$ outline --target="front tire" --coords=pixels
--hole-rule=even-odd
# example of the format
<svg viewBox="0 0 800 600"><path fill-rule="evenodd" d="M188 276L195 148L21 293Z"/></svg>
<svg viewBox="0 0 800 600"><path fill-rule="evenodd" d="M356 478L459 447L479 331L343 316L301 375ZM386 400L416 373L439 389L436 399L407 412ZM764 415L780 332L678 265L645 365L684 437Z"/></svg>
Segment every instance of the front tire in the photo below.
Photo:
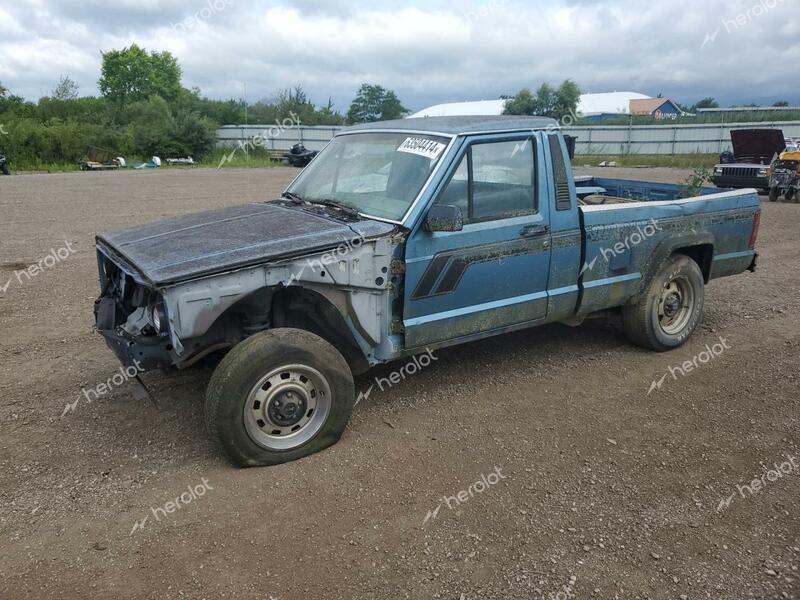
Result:
<svg viewBox="0 0 800 600"><path fill-rule="evenodd" d="M354 401L354 385L351 371L345 359L333 346L318 336L303 330L287 328L264 331L250 337L233 348L220 363L212 376L206 393L205 416L208 431L234 465L243 467L280 464L310 455L335 444L341 436L350 418Z"/></svg>
<svg viewBox="0 0 800 600"><path fill-rule="evenodd" d="M642 347L661 352L676 348L684 344L696 328L702 318L704 303L704 281L702 273L696 262L685 255L673 255L663 265L645 292L634 305L623 306L623 323L625 332L630 341Z"/></svg>
<svg viewBox="0 0 800 600"><path fill-rule="evenodd" d="M780 191L778 187L771 187L769 191L769 200L772 202L777 202L779 198L780 194Z"/></svg>
<svg viewBox="0 0 800 600"><path fill-rule="evenodd" d="M794 188L789 188L785 195L786 201L789 202L795 201L796 202L800 202L800 197L798 197L798 191Z"/></svg>

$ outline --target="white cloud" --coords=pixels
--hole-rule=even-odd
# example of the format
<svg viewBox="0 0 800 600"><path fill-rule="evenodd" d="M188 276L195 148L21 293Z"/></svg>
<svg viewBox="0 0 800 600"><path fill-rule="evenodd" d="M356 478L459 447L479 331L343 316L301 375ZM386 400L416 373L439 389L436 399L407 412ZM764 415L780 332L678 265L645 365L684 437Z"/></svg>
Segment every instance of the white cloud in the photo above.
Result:
<svg viewBox="0 0 800 600"><path fill-rule="evenodd" d="M800 56L800 43L794 24L798 15L796 0L763 0L774 8L764 9L759 0L674 0L670 3L645 3L629 0L534 2L495 0L464 2L408 2L403 5L385 0L346 2L342 0L301 0L286 4L229 0L227 5L185 31L171 26L201 11L210 0L142 0L111 3L97 0L24 0L0 10L0 81L14 92L33 99L53 87L60 74L71 75L87 94L95 90L100 68L100 52L135 42L149 49L172 51L184 69L184 85L200 87L209 97L240 97L246 81L250 101L267 96L279 89L300 83L318 104L332 96L338 107L343 110L362 81L376 82L394 89L409 108L419 108L432 102L490 98L544 82L575 78L585 91L635 90L654 95L660 92L685 102L709 95L736 102L784 99L800 104L800 93L793 78ZM724 27L741 15L746 15L745 25ZM705 37L719 30L715 40L701 49Z"/></svg>

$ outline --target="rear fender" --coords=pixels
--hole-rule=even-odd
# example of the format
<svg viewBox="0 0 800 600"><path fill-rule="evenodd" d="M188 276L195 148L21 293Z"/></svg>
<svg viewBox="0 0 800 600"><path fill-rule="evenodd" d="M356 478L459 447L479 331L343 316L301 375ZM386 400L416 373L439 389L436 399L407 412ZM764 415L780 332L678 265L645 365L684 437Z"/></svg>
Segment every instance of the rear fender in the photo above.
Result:
<svg viewBox="0 0 800 600"><path fill-rule="evenodd" d="M711 264L713 258L714 238L713 234L709 232L702 232L678 236L671 236L662 240L655 248L642 271L643 275L639 289L629 303L634 303L646 292L666 261L674 254L683 253L698 261L698 265L703 273L704 281L708 282ZM686 250L699 249L692 252Z"/></svg>

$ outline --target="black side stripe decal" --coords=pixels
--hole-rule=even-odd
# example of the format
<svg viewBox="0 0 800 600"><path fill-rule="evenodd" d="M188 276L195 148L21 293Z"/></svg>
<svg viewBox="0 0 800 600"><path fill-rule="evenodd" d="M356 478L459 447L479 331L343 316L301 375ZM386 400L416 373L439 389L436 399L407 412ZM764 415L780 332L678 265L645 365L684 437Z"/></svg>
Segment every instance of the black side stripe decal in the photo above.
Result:
<svg viewBox="0 0 800 600"><path fill-rule="evenodd" d="M544 237L538 238L522 239L510 242L506 241L455 251L448 251L437 255L432 259L411 296L412 300L443 294L451 293L456 289L468 267L474 264L516 256L535 253L543 250L547 247L544 243L549 239ZM445 273L434 292L434 286L446 268Z"/></svg>
<svg viewBox="0 0 800 600"><path fill-rule="evenodd" d="M455 290L463 275L470 263L468 257L459 257L452 261L443 278L436 290L436 294L450 293Z"/></svg>
<svg viewBox="0 0 800 600"><path fill-rule="evenodd" d="M420 298L430 295L436 282L445 266L450 259L450 255L446 254L439 254L432 259L414 291L412 294L412 299Z"/></svg>

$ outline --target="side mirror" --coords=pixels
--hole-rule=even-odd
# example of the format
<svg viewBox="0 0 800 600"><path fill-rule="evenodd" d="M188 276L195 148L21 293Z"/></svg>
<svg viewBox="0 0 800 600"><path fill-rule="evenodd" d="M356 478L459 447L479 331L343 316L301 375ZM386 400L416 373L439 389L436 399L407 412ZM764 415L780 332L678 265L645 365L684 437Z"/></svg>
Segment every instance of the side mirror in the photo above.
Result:
<svg viewBox="0 0 800 600"><path fill-rule="evenodd" d="M453 205L433 205L427 215L424 225L425 229L429 232L454 232L463 230L463 217L461 209L457 206Z"/></svg>

